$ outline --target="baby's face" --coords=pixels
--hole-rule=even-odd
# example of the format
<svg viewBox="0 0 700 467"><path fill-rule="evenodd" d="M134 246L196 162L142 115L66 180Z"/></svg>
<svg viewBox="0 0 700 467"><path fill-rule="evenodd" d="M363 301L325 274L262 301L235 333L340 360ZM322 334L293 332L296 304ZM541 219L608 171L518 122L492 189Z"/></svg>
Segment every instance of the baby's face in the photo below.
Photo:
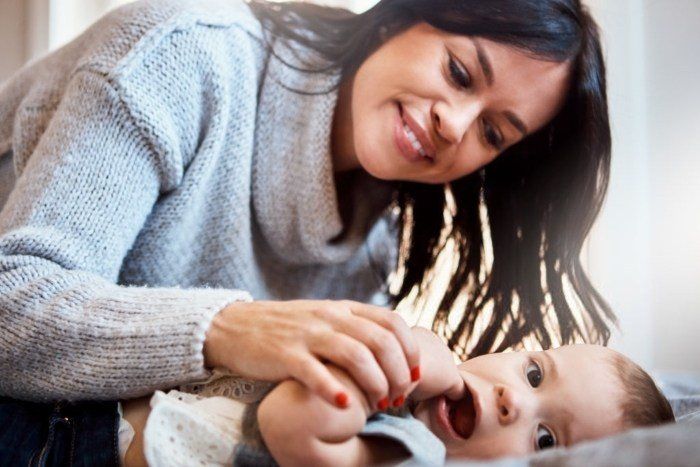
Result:
<svg viewBox="0 0 700 467"><path fill-rule="evenodd" d="M621 406L622 390L611 361L612 351L604 347L588 345L575 345L542 352L514 352L486 355L463 362L458 368L468 390L464 399L455 402L439 397L422 402L415 408L414 415L445 443L449 457L491 458L512 455L520 455L555 446L564 446L617 433L623 430Z"/></svg>

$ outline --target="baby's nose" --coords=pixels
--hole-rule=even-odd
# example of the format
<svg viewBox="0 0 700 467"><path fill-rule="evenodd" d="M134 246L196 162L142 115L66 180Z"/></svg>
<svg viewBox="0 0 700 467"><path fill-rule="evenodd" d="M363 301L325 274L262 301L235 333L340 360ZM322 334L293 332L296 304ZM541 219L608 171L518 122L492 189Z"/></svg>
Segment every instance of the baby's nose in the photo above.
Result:
<svg viewBox="0 0 700 467"><path fill-rule="evenodd" d="M520 414L519 413L519 406L515 392L509 388L503 385L497 385L494 389L496 393L496 399L498 418L500 425L507 425L515 422Z"/></svg>

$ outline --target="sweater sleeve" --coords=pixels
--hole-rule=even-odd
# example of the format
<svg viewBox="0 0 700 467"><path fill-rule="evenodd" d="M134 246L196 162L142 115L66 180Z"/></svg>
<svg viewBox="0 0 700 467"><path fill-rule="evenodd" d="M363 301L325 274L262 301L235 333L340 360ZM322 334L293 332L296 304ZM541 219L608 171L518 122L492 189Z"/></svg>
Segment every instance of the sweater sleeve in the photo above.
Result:
<svg viewBox="0 0 700 467"><path fill-rule="evenodd" d="M80 71L71 79L60 103L17 180L16 185L0 215L0 394L28 400L85 399L110 399L131 397L209 376L203 362L203 342L212 316L230 302L250 299L248 292L222 289L191 289L132 287L116 285L122 262L157 200L173 182L173 175L184 171L176 157L165 157L139 126L107 78L94 72Z"/></svg>

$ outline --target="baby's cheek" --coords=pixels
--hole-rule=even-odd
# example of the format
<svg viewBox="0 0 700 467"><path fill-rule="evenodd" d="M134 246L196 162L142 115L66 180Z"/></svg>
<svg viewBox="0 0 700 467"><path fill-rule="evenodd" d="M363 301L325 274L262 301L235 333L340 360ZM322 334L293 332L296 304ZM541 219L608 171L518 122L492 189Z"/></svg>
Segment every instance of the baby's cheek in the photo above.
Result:
<svg viewBox="0 0 700 467"><path fill-rule="evenodd" d="M515 439L507 433L497 434L494 433L487 436L473 436L467 440L454 442L447 446L447 456L451 458L467 458L490 459L509 456L519 456L528 454L532 451L528 448L528 444L519 439Z"/></svg>
<svg viewBox="0 0 700 467"><path fill-rule="evenodd" d="M416 407L413 411L412 414L415 418L422 422L427 428L432 430L430 423L428 408L428 401L421 401Z"/></svg>

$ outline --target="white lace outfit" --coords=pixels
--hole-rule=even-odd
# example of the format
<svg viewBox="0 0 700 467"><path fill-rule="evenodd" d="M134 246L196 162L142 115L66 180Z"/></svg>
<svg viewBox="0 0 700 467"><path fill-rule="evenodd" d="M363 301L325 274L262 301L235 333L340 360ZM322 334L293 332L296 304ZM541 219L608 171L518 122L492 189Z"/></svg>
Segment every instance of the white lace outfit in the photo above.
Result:
<svg viewBox="0 0 700 467"><path fill-rule="evenodd" d="M270 387L270 383L258 382L235 377L226 370L215 369L209 380L182 386L178 390L156 391L150 401L151 411L148 417L144 431L144 455L150 467L205 466L232 466L234 449L241 437L241 427L245 406L261 399ZM122 416L120 420L119 435L120 458L123 465L125 454L134 435L134 431L130 424Z"/></svg>

